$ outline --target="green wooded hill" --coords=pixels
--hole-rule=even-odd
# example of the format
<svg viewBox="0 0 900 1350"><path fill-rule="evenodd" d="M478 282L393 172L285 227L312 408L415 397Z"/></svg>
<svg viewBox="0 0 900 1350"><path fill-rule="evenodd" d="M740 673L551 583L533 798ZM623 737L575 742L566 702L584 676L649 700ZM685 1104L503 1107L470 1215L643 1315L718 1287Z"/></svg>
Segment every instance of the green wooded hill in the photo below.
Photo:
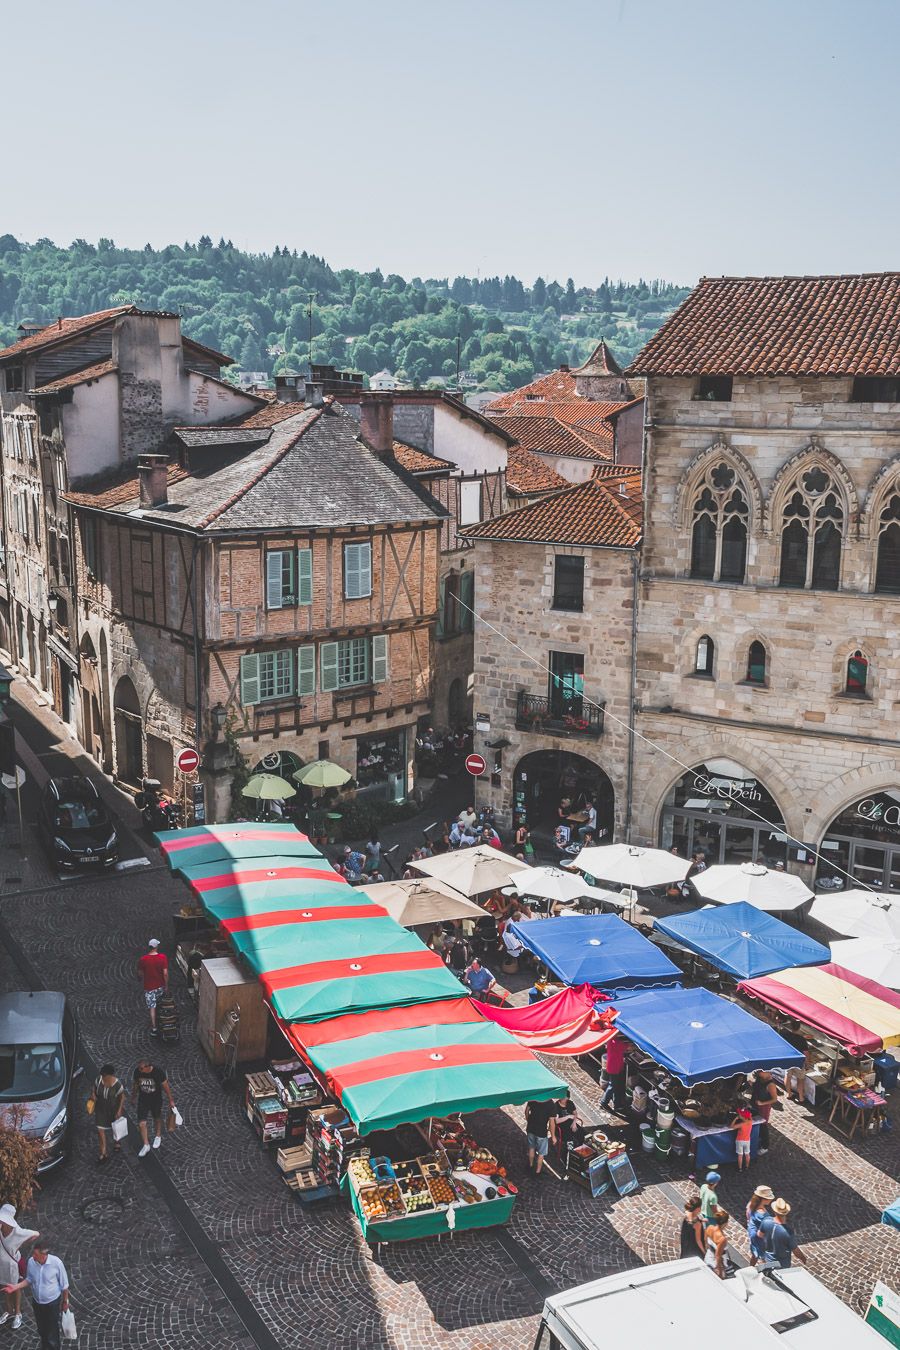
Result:
<svg viewBox="0 0 900 1350"><path fill-rule="evenodd" d="M530 287L514 277L424 279L332 268L320 257L278 247L270 254L249 254L222 239L140 250L119 248L108 238L93 244L81 239L61 248L46 238L29 245L8 234L0 237L0 345L15 341L17 325L25 319L47 322L124 303L180 312L186 334L235 358L240 369L273 373L302 367L307 361L311 306L313 360L372 374L384 367L418 385L434 377L455 378L458 337L461 367L471 388L511 389L562 363L579 364L604 336L624 367L689 290L661 281L626 283L605 278L593 289L537 278Z"/></svg>

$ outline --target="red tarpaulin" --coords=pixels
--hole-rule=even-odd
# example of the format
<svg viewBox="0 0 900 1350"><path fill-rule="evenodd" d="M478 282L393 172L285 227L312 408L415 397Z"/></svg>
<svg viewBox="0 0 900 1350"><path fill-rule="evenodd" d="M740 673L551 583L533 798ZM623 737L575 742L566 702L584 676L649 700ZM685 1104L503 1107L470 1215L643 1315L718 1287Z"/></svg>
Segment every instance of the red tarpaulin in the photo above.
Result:
<svg viewBox="0 0 900 1350"><path fill-rule="evenodd" d="M497 1007L478 1002L477 1007L484 1017L495 1022L508 1032L522 1045L532 1050L554 1055L575 1056L595 1050L610 1040L615 1033L613 1022L616 1015L615 1010L609 1009L599 1012L594 1005L597 995L589 984L565 989L553 996L522 1008Z"/></svg>

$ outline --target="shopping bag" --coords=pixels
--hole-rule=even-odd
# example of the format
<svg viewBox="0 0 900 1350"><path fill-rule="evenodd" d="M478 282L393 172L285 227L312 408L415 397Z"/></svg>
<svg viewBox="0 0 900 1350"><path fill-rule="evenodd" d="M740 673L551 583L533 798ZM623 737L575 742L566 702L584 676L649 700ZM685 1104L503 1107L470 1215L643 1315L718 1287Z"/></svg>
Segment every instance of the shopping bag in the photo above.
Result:
<svg viewBox="0 0 900 1350"><path fill-rule="evenodd" d="M176 1127L183 1125L183 1117L176 1106L173 1110L174 1123Z"/></svg>
<svg viewBox="0 0 900 1350"><path fill-rule="evenodd" d="M89 1115L93 1115L95 1108L95 1098L89 1098L86 1102L86 1110Z"/></svg>
<svg viewBox="0 0 900 1350"><path fill-rule="evenodd" d="M126 1117L118 1117L112 1121L112 1133L115 1140L120 1141L127 1136L128 1128L128 1123Z"/></svg>
<svg viewBox="0 0 900 1350"><path fill-rule="evenodd" d="M61 1322L61 1331L63 1340L72 1341L77 1339L77 1330L74 1315L69 1308L62 1313Z"/></svg>

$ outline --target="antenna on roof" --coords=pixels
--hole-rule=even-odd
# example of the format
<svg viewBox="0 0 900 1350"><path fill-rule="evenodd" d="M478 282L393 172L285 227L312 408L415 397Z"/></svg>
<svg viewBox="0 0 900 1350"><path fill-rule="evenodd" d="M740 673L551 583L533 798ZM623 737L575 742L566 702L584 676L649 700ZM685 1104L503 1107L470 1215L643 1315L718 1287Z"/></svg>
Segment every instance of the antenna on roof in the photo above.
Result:
<svg viewBox="0 0 900 1350"><path fill-rule="evenodd" d="M312 377L312 333L313 311L313 301L318 297L318 292L309 291L308 296L307 314L308 320L308 359L310 378Z"/></svg>
<svg viewBox="0 0 900 1350"><path fill-rule="evenodd" d="M461 346L461 336L459 331L456 336L456 388L458 393L461 389L460 380L460 368Z"/></svg>

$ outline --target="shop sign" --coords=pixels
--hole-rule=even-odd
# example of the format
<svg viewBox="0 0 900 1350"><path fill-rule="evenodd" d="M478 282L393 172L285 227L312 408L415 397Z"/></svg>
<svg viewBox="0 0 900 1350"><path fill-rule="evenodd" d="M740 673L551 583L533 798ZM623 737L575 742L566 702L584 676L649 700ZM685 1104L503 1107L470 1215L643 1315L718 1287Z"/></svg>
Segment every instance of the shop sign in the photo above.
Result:
<svg viewBox="0 0 900 1350"><path fill-rule="evenodd" d="M196 824L204 824L206 819L205 812L205 803L204 788L202 783L195 783L191 785L194 822Z"/></svg>
<svg viewBox="0 0 900 1350"><path fill-rule="evenodd" d="M875 1285L865 1317L865 1321L882 1336L889 1345L900 1347L900 1297L881 1281L877 1281Z"/></svg>
<svg viewBox="0 0 900 1350"><path fill-rule="evenodd" d="M489 715L476 713L475 718L475 727L476 731L484 733L489 733L491 729L491 724Z"/></svg>
<svg viewBox="0 0 900 1350"><path fill-rule="evenodd" d="M706 795L730 800L747 802L762 801L762 795L754 783L716 777L710 777L698 774L695 779L695 787L697 791Z"/></svg>
<svg viewBox="0 0 900 1350"><path fill-rule="evenodd" d="M887 805L883 798L867 798L857 803L855 810L856 815L878 825L886 827L896 831L900 831L900 804L893 802Z"/></svg>

